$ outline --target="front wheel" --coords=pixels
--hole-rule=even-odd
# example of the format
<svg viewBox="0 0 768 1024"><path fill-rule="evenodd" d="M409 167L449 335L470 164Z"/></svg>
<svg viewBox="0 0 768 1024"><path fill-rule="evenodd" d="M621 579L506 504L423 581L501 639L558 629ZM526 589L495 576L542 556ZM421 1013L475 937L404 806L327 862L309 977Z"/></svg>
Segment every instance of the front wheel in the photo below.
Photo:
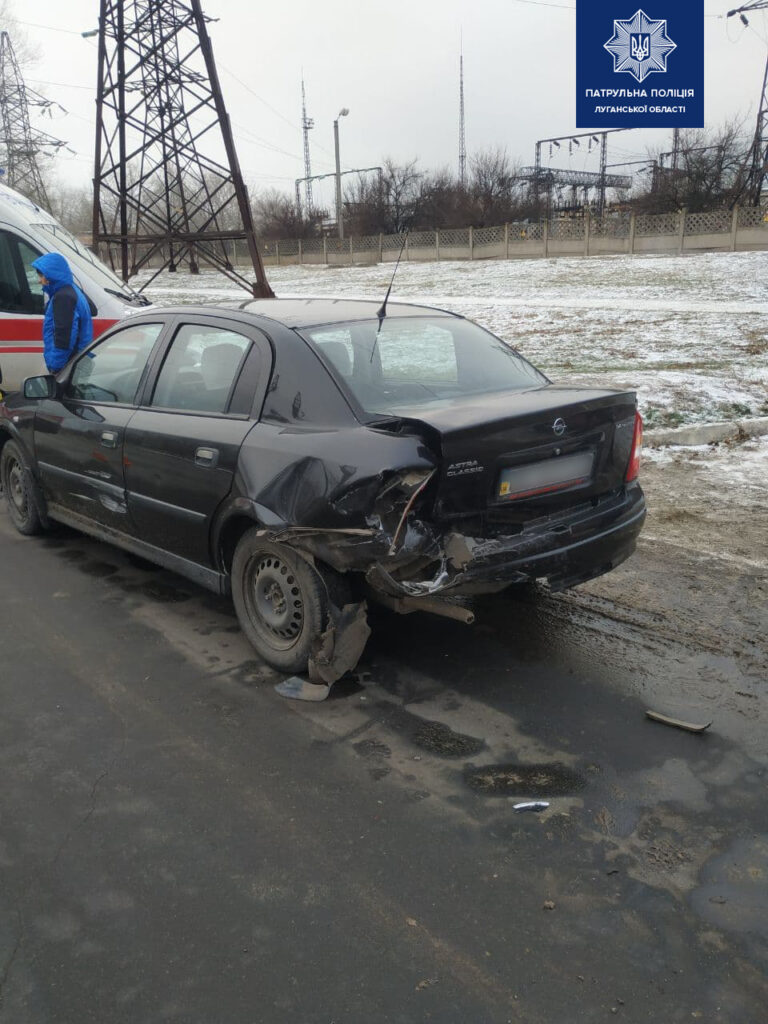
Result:
<svg viewBox="0 0 768 1024"><path fill-rule="evenodd" d="M13 441L7 441L0 456L0 477L10 517L16 529L23 535L31 535L41 532L42 524L36 502L32 477L19 445Z"/></svg>
<svg viewBox="0 0 768 1024"><path fill-rule="evenodd" d="M258 529L252 529L243 535L235 551L232 567L232 596L239 622L247 638L264 661L272 667L286 673L301 673L307 670L313 639L324 631L327 615L327 596L322 580L312 565L290 547L265 540Z"/></svg>

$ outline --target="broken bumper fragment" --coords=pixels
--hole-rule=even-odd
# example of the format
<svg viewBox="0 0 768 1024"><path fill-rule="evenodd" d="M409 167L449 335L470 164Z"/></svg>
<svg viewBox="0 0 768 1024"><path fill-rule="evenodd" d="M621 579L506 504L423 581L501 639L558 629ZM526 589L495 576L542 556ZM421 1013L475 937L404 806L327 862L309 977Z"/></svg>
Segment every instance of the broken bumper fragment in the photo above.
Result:
<svg viewBox="0 0 768 1024"><path fill-rule="evenodd" d="M387 560L379 560L367 570L366 578L371 587L391 596L407 595L414 597L492 592L508 585L532 579L546 578L553 590L563 590L609 571L627 558L633 551L646 514L644 498L638 486L602 502L528 524L518 533L479 538L455 532L446 533L439 545L440 555L429 567L429 576L422 565L417 575L408 575L408 565L387 564Z"/></svg>

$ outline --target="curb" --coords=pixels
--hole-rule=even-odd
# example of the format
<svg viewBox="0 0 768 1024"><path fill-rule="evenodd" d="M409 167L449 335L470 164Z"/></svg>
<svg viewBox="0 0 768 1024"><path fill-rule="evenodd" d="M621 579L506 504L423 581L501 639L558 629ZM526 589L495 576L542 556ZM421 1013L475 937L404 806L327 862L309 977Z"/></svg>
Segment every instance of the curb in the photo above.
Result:
<svg viewBox="0 0 768 1024"><path fill-rule="evenodd" d="M651 430L644 432L643 443L649 447L661 447L670 445L689 446L717 443L732 440L742 440L768 434L768 416L742 420L692 425L687 427Z"/></svg>

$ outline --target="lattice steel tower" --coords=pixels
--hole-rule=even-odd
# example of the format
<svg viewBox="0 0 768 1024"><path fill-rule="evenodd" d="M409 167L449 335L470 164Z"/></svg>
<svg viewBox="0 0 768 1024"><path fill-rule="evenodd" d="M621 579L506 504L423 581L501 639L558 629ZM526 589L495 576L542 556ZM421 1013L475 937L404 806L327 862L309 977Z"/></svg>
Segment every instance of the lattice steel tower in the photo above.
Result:
<svg viewBox="0 0 768 1024"><path fill-rule="evenodd" d="M0 34L0 167L4 169L3 181L37 203L47 209L49 204L38 161L41 154L66 144L30 126L29 106L45 108L52 106L49 102L25 85L13 48L9 34L3 30Z"/></svg>
<svg viewBox="0 0 768 1024"><path fill-rule="evenodd" d="M750 204L756 206L760 205L763 189L768 171L768 60L767 58L764 72L761 96L756 125L755 133L744 170L746 174L735 201L744 196ZM744 25L748 25L747 12L768 8L768 0L753 0L748 3L727 13L727 18L738 14Z"/></svg>
<svg viewBox="0 0 768 1024"><path fill-rule="evenodd" d="M312 176L309 142L309 131L314 128L314 119L307 117L304 79L302 78L302 120L303 142L304 162L305 184L305 196L306 216L307 220L311 220L313 215Z"/></svg>
<svg viewBox="0 0 768 1024"><path fill-rule="evenodd" d="M117 248L119 269L124 281L152 262L156 270L143 287L165 268L172 271L182 262L197 273L201 261L210 264L258 297L272 296L257 246L251 209L239 166L200 0L100 0L99 62L94 189L93 245L108 245L112 262ZM229 248L238 241L245 242L255 278L252 282L233 266Z"/></svg>
<svg viewBox="0 0 768 1024"><path fill-rule="evenodd" d="M464 91L463 58L463 46L460 55L460 100L459 123L459 186L464 187L466 183L466 159L465 126Z"/></svg>

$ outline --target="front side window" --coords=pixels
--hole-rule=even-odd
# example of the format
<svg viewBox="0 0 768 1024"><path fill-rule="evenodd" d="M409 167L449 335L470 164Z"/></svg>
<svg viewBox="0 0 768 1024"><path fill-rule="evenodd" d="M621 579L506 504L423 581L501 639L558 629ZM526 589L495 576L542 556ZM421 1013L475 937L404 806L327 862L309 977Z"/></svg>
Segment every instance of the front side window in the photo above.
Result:
<svg viewBox="0 0 768 1024"><path fill-rule="evenodd" d="M303 333L316 348L333 371L339 375L365 412L372 414L393 415L405 410L474 395L538 387L547 383L548 379L503 341L469 321L450 317L393 317L388 319L307 329Z"/></svg>
<svg viewBox="0 0 768 1024"><path fill-rule="evenodd" d="M179 328L164 360L150 405L162 408L217 413L227 412L231 393L252 342L249 338L236 332L212 326L186 324Z"/></svg>
<svg viewBox="0 0 768 1024"><path fill-rule="evenodd" d="M67 386L66 397L86 401L130 404L134 402L140 381L154 344L163 328L164 324L142 324L127 327L110 336L78 359Z"/></svg>

